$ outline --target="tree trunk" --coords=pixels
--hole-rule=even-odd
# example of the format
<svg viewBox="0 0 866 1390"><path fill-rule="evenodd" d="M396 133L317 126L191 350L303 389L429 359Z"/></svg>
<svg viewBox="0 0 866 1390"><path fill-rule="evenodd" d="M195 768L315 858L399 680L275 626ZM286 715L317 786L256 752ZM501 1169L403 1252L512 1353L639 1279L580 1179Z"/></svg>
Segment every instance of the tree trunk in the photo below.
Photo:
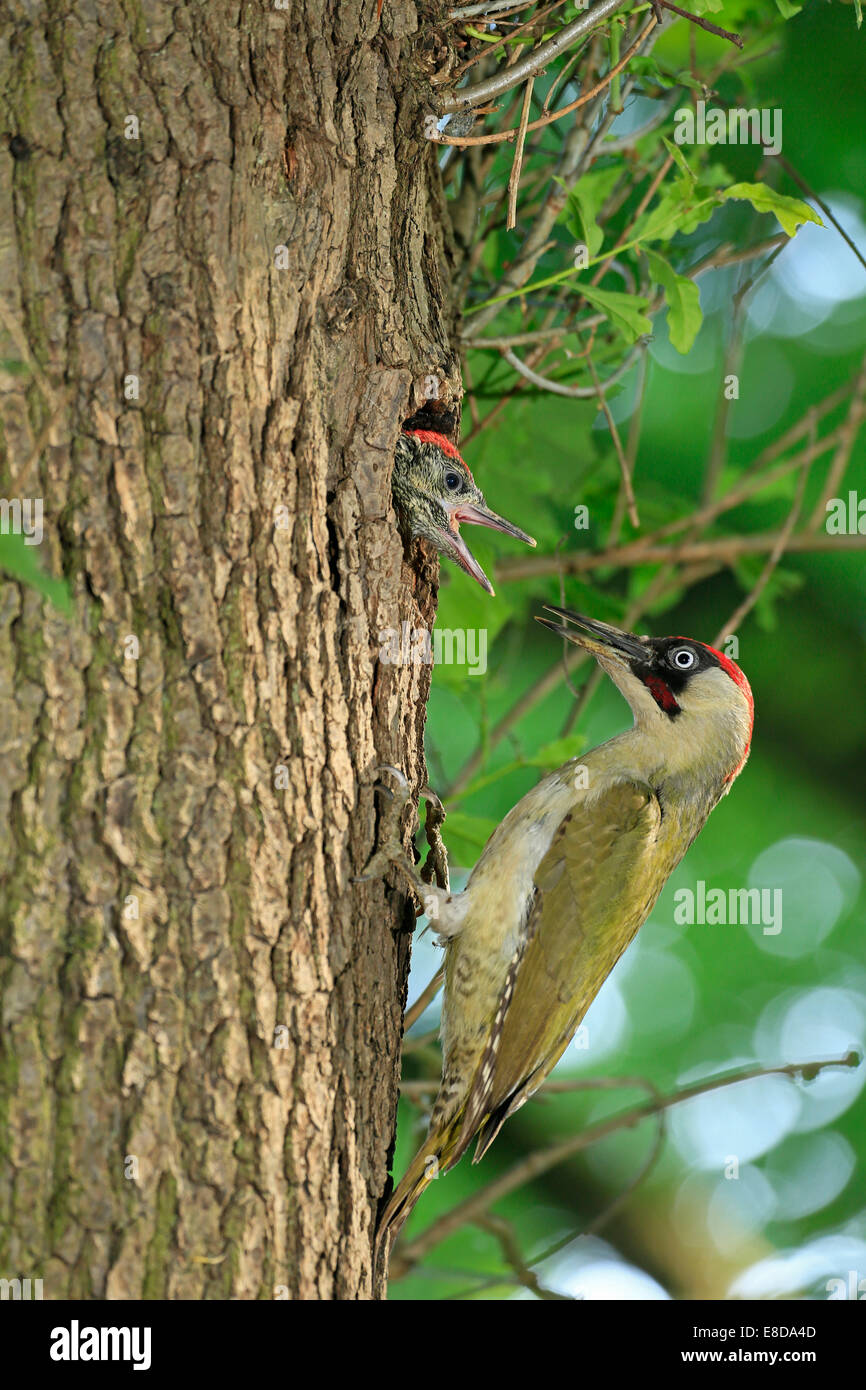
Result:
<svg viewBox="0 0 866 1390"><path fill-rule="evenodd" d="M428 667L379 664L380 629L433 624L437 562L403 552L390 505L390 467L399 426L434 373L446 399L458 396L441 194L435 155L424 138L425 81L415 64L418 19L410 0L368 0L282 8L213 0L182 6L28 6L13 0L0 45L0 410L3 496L44 499L43 568L66 576L74 599L70 619L27 586L0 581L0 861L3 1028L0 1275L43 1278L45 1298L367 1298L382 1295L371 1270L372 1232L392 1144L408 946L406 898L380 884L351 884L374 844L374 767L397 762L419 787Z"/></svg>

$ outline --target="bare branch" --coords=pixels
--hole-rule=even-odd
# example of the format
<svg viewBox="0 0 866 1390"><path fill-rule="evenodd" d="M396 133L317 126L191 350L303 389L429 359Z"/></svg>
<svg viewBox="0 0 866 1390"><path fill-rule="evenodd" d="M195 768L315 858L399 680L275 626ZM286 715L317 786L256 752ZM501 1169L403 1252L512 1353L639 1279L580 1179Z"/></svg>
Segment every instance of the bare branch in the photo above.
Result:
<svg viewBox="0 0 866 1390"><path fill-rule="evenodd" d="M477 3L450 10L447 15L451 20L458 21L472 18L482 15L488 15L505 11L517 12L530 6L536 0L523 0L522 4L514 0L484 0L484 3Z"/></svg>
<svg viewBox="0 0 866 1390"><path fill-rule="evenodd" d="M543 115L527 126L528 131L535 131L551 124L585 105L606 89L615 76L623 69L643 44L656 25L656 21L651 17L647 24L623 56L599 81L595 86L564 107ZM518 128L504 131L494 132L479 136L449 137L443 133L435 133L432 137L435 143L457 146L489 145L513 141L518 133ZM517 83L511 81L504 90L508 90ZM509 71L514 72L519 65Z"/></svg>
<svg viewBox="0 0 866 1390"><path fill-rule="evenodd" d="M783 155L774 156L803 193L813 200L851 250L860 263L866 269L866 259L849 235L841 225L829 207Z"/></svg>
<svg viewBox="0 0 866 1390"><path fill-rule="evenodd" d="M616 547L593 552L580 552L565 559L567 571L573 573L587 572L605 566L628 567L645 562L647 554L652 553L657 560L667 556L675 560L681 555L681 547L662 547L659 542L686 528L690 529L689 545L697 533L724 513L813 459L817 458L834 446L845 429L842 425L798 454L781 462L774 469L762 474L757 470L779 451L776 445L770 447L722 497L692 514L677 518L645 536ZM549 574L558 572L558 565L549 557L534 557L534 566L525 572L517 560L503 560L497 567L497 577L505 579L524 578L529 574ZM801 421L787 433L786 447L804 432ZM827 402L806 412L807 416L828 411ZM834 393L830 400L835 404L848 393L846 387L844 393ZM820 543L815 549L825 548ZM776 541L773 535L770 546Z"/></svg>
<svg viewBox="0 0 866 1390"><path fill-rule="evenodd" d="M531 76L526 85L514 159L508 185L508 209L505 229L510 230L516 225L517 201L527 127L535 78Z"/></svg>
<svg viewBox="0 0 866 1390"><path fill-rule="evenodd" d="M567 573L580 574L611 565L628 568L640 565L670 563L697 564L712 560L718 564L726 564L745 554L760 554L773 550L780 540L781 531L732 536L724 536L666 546L635 543L627 547L627 558L621 551L580 553L562 558L562 563ZM788 538L786 548L789 552L808 553L842 550L866 550L866 535L833 535L803 532ZM536 564L519 559L504 561L497 567L497 581L513 582L531 577L557 573L557 562L553 556L541 556Z"/></svg>
<svg viewBox="0 0 866 1390"><path fill-rule="evenodd" d="M741 36L733 32L728 31L701 17L681 8L669 0L652 0L650 1L660 23L661 19L660 11L664 9L688 20L693 24L718 37L724 38L742 50L744 46Z"/></svg>
<svg viewBox="0 0 866 1390"><path fill-rule="evenodd" d="M600 152L606 155L620 153L632 149L639 140L662 125L674 109L680 99L681 88L676 85L666 100L658 101L658 109L647 121L627 134L616 136L608 140L603 140Z"/></svg>
<svg viewBox="0 0 866 1390"><path fill-rule="evenodd" d="M756 1067L702 1081L665 1096L653 1097L630 1109L603 1120L565 1141L534 1152L478 1192L473 1194L437 1220L400 1250L396 1259L392 1258L391 1278L399 1277L467 1222L475 1220L503 1197L611 1134L636 1125L644 1119L698 1096L754 1079L780 1075L809 1082L827 1067L858 1067L862 1058L851 1050L843 1057L802 1062L771 1067Z"/></svg>
<svg viewBox="0 0 866 1390"><path fill-rule="evenodd" d="M475 1224L492 1234L499 1242L505 1262L514 1272L517 1282L542 1300L573 1301L568 1295L560 1294L540 1284L538 1277L526 1262L523 1256L515 1233L511 1224L501 1217L482 1214L475 1218Z"/></svg>
<svg viewBox="0 0 866 1390"><path fill-rule="evenodd" d="M752 589L738 606L715 640L714 645L718 647L727 633L734 632L757 603L790 542L793 530L799 517L812 460L810 457L803 466L795 498L785 523L762 571Z"/></svg>
<svg viewBox="0 0 866 1390"><path fill-rule="evenodd" d="M422 1015L439 991L444 980L444 964L437 971L414 1003L407 1011L404 1017L404 1032L407 1032ZM432 1082L431 1086L435 1091L439 1082Z"/></svg>
<svg viewBox="0 0 866 1390"><path fill-rule="evenodd" d="M629 517L632 525L638 530L640 523L628 462L625 455L616 424L607 402L591 356L586 361L600 405L608 425L620 465L622 485Z"/></svg>
<svg viewBox="0 0 866 1390"><path fill-rule="evenodd" d="M835 496L847 468L853 446L860 428L866 416L866 358L864 358L855 383L847 417L841 429L838 447L827 476L821 495L810 520L810 526L814 528L822 524L826 519L826 507L830 499Z"/></svg>
<svg viewBox="0 0 866 1390"><path fill-rule="evenodd" d="M476 64L490 59L497 49L512 41L520 35L546 19L566 1L564 0L554 0L550 5L539 7L529 20L506 33L496 42L484 45L484 50L471 58L458 69L455 77L460 76ZM516 49L511 57L506 57L506 66L511 67L517 59L520 49Z"/></svg>
<svg viewBox="0 0 866 1390"><path fill-rule="evenodd" d="M488 79L457 91L440 103L441 113L456 112L483 104L489 100L500 97L530 77L536 75L557 56L624 7L625 0L597 0L596 4L560 30L554 38L538 46L525 58L509 69L501 70Z"/></svg>
<svg viewBox="0 0 866 1390"><path fill-rule="evenodd" d="M728 246L720 247L683 273L686 278L694 279L712 269L723 268L753 259L787 243L789 239L785 232L745 249L733 250ZM474 349L501 349L532 345L557 337L570 330L560 324L510 335L485 337L479 336L474 328L472 333L464 335L462 341L465 346ZM579 321L574 327L578 332L588 330L606 321L607 315L599 312ZM664 294L658 294L645 311L650 318L664 305ZM842 388L837 394L836 404L847 397L849 388Z"/></svg>
<svg viewBox="0 0 866 1390"><path fill-rule="evenodd" d="M574 399L590 399L598 395L600 391L594 386L580 386L559 382L538 374L519 359L513 351L507 349L503 354L504 358L520 375L533 384L549 392ZM601 389L612 386L630 369L644 344L637 343L620 364L601 385Z"/></svg>

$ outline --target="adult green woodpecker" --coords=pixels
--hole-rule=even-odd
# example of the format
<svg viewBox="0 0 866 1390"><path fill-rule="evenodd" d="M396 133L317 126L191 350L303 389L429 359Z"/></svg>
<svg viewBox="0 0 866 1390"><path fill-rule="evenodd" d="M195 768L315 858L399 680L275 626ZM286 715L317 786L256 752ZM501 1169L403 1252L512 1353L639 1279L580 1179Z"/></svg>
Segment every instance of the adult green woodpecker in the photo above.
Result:
<svg viewBox="0 0 866 1390"><path fill-rule="evenodd" d="M366 871L380 872L391 862L403 867L446 949L442 1019L443 1075L427 1138L381 1214L378 1247L387 1249L428 1182L454 1165L477 1136L474 1162L484 1154L506 1119L534 1093L562 1055L607 976L650 913L662 887L744 765L750 749L754 705L746 676L727 656L691 638L636 636L566 609L549 608L564 625L539 617L541 623L592 654L627 699L635 718L631 728L546 777L512 809L491 836L462 893L452 894L423 882L407 860L398 837L399 812L409 793L405 783L383 824L383 844Z"/></svg>
<svg viewBox="0 0 866 1390"><path fill-rule="evenodd" d="M536 541L520 529L490 510L458 450L444 435L432 430L411 429L402 431L397 443L392 481L392 492L401 527L409 537L420 537L432 543L437 550L452 559L493 596L495 590L460 534L459 525L464 522L480 525L505 533L534 547Z"/></svg>

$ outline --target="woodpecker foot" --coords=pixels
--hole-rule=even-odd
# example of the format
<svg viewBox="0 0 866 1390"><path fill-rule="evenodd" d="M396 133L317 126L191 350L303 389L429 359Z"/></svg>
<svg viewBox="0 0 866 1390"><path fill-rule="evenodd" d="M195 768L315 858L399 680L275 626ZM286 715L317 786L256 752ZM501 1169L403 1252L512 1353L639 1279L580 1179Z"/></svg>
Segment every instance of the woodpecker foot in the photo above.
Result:
<svg viewBox="0 0 866 1390"><path fill-rule="evenodd" d="M396 793L383 783L377 782L373 790L384 794L390 804L383 809L380 824L380 844L368 861L362 873L354 878L353 882L364 882L383 877L392 863L406 870L414 886L422 882L414 866L409 866L408 857L402 843L400 832L400 822L403 810L410 798L409 784L403 773L391 765L382 765L375 770L380 774L388 771L397 779L398 789Z"/></svg>
<svg viewBox="0 0 866 1390"><path fill-rule="evenodd" d="M388 804L383 810L380 827L380 842L361 874L353 878L354 882L362 883L383 877L392 865L399 869L407 880L412 892L440 935L451 935L454 931L447 929L443 931L443 919L449 921L454 916L450 891L424 881L416 865L410 861L401 839L400 823L404 807L411 798L409 783L404 774L392 765L382 765L376 771L380 773L389 772L398 782L397 790L393 791L382 783L377 783L375 788L388 798ZM420 793L445 817L438 797L425 785Z"/></svg>

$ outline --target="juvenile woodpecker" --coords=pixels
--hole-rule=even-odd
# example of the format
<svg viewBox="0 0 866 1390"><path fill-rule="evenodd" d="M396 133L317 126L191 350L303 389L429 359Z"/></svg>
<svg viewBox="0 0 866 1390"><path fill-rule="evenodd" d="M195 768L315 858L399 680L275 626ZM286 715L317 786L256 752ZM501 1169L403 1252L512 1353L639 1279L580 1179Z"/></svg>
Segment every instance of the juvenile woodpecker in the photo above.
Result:
<svg viewBox="0 0 866 1390"><path fill-rule="evenodd" d="M402 529L411 537L421 537L431 542L437 550L452 559L493 596L495 590L460 534L459 525L464 522L485 526L512 536L531 546L537 545L534 539L489 509L465 462L454 445L444 435L428 430L409 430L401 433L397 444L392 482L392 493Z"/></svg>
<svg viewBox="0 0 866 1390"><path fill-rule="evenodd" d="M393 800L387 839L367 869L381 872L389 862L402 866L446 948L442 1020L443 1074L427 1138L385 1208L379 1224L378 1250L387 1250L427 1183L457 1162L477 1135L474 1162L484 1154L506 1119L534 1093L562 1055L607 976L649 914L666 881L744 765L749 752L753 720L753 699L746 676L725 654L690 638L636 636L566 609L549 608L564 625L540 617L537 621L591 653L627 699L635 718L631 728L547 776L511 810L491 836L462 893L452 894L423 882L401 849L395 816L408 795Z"/></svg>

